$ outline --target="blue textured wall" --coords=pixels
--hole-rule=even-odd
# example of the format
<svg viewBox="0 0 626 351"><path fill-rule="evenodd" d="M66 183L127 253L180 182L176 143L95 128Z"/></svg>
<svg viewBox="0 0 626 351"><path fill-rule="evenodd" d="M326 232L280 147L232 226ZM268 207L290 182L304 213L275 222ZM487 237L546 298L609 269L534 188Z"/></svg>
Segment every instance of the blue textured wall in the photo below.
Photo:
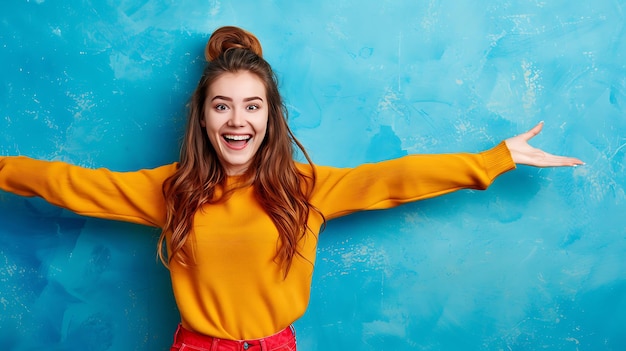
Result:
<svg viewBox="0 0 626 351"><path fill-rule="evenodd" d="M291 115L290 124L318 164L348 166L414 153L464 151L480 151L545 119L547 128L533 143L554 152L581 157L588 165L574 169L536 169L525 167L501 177L487 192L467 191L390 210L351 216L331 222L321 238L310 309L297 325L301 350L626 350L626 197L625 193L626 123L626 32L623 0L567 1L490 1L486 0L392 1L327 0L310 3L281 0L260 4L256 1L74 0L10 0L0 6L0 154L63 160L85 166L128 170L159 165L177 159L177 141L183 126L185 102L199 78L204 43L213 28L228 24L240 25L259 35L268 59L278 72ZM155 260L156 231L138 226L78 217L42 202L0 193L0 350L166 350L178 319L166 271Z"/></svg>

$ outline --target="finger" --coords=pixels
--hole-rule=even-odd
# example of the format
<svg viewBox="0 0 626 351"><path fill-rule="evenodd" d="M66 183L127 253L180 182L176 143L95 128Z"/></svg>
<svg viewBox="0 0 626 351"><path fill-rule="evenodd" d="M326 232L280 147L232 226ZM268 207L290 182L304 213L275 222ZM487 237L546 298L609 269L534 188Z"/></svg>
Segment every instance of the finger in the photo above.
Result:
<svg viewBox="0 0 626 351"><path fill-rule="evenodd" d="M544 123L545 122L541 121L531 129L525 133L523 135L525 141L528 141L540 133L543 127Z"/></svg>
<svg viewBox="0 0 626 351"><path fill-rule="evenodd" d="M571 157L561 156L554 155L546 153L539 163L539 166L544 167L574 166L584 165L584 162L579 159Z"/></svg>

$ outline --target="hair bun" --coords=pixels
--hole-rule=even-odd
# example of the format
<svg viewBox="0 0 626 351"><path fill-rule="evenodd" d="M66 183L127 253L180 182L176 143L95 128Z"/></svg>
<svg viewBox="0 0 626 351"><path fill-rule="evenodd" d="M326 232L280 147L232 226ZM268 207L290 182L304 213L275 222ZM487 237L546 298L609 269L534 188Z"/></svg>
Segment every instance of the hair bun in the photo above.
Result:
<svg viewBox="0 0 626 351"><path fill-rule="evenodd" d="M262 49L259 40L251 33L241 28L232 26L226 26L216 29L209 39L205 49L205 57L208 62L212 61L224 53L227 49L234 48L241 48L250 50L262 58Z"/></svg>

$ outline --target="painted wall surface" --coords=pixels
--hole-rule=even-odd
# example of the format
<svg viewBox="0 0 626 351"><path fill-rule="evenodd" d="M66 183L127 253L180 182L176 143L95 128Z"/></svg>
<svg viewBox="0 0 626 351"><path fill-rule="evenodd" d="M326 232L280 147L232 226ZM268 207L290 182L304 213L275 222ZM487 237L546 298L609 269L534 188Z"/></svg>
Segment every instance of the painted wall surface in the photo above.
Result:
<svg viewBox="0 0 626 351"><path fill-rule="evenodd" d="M220 25L240 25L260 36L267 58L277 71L290 112L290 124L317 164L350 166L409 154L483 150L544 120L547 127L532 143L555 153L578 156L588 164L574 169L536 169L524 166L503 176L486 192L465 191L384 211L357 214L330 222L321 238L309 312L296 324L300 350L626 350L626 132L626 0L564 1L500 1L478 0L387 1L329 0L310 2L285 1L47 0L9 0L0 4L0 153L66 161L83 166L133 170L176 161L186 102L203 67L202 50L211 31ZM0 193L0 350L167 350L178 318L166 270L155 261L156 229L79 217L38 200Z"/></svg>

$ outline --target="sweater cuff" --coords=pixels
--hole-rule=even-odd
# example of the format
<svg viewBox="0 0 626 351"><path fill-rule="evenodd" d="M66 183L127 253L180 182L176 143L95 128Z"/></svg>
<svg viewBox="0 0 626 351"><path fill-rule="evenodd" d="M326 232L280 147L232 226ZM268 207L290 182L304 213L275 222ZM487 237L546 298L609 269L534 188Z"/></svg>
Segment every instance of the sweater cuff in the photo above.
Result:
<svg viewBox="0 0 626 351"><path fill-rule="evenodd" d="M479 153L482 155L485 165L488 177L493 181L497 177L502 174L508 171L516 168L516 164L514 163L511 155L509 150L504 141L503 141L493 148L486 151Z"/></svg>

